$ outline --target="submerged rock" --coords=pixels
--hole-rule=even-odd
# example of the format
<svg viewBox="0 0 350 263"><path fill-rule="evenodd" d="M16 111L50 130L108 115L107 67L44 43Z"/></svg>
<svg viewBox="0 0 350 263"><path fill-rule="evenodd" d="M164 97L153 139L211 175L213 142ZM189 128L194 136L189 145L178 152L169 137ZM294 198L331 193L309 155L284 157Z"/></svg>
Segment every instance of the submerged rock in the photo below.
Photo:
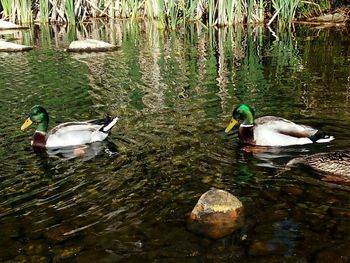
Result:
<svg viewBox="0 0 350 263"><path fill-rule="evenodd" d="M67 50L67 51L74 52L96 52L116 50L117 46L107 43L103 41L92 39L87 39L83 40L73 41L69 46Z"/></svg>
<svg viewBox="0 0 350 263"><path fill-rule="evenodd" d="M1 20L0 21L0 30L5 29L22 29L29 28L24 26L23 26L12 23L7 21Z"/></svg>
<svg viewBox="0 0 350 263"><path fill-rule="evenodd" d="M243 206L239 199L224 190L212 189L203 194L192 211L187 221L187 228L191 231L215 239L223 237L230 234L239 227L240 227L243 221Z"/></svg>
<svg viewBox="0 0 350 263"><path fill-rule="evenodd" d="M33 47L29 46L22 45L10 42L0 40L0 52L14 52L27 51L33 49Z"/></svg>

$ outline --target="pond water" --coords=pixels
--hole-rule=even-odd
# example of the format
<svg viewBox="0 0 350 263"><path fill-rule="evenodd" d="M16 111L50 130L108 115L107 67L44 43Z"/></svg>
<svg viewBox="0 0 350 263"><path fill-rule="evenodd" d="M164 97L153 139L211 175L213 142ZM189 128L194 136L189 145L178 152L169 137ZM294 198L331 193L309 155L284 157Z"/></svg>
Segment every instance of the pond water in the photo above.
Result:
<svg viewBox="0 0 350 263"><path fill-rule="evenodd" d="M209 31L195 25L176 32L163 32L148 24L133 24L125 22L95 23L74 28L38 27L19 32L8 32L1 37L36 46L32 52L11 54L0 53L0 154L0 261L46 262L345 262L350 259L350 184L322 181L322 176L303 167L280 173L284 166L293 157L341 149L350 149L350 28L342 27L323 28L296 26L289 29L245 28L238 27ZM65 155L42 156L34 153L29 144L34 128L21 132L20 127L32 106L38 104L45 106L50 115L50 128L62 122L98 118L110 115L120 117L106 144L97 145L93 153L85 158L70 159ZM237 141L237 129L227 136L224 132L234 107L243 101L255 109L257 116L276 115L319 128L336 137L332 143L276 148L264 153L250 153L243 151ZM185 226L186 214L191 211L201 194L214 187L226 190L238 197L245 206L245 225L229 236L216 241L188 232ZM119 46L116 52L80 54L68 53L64 50L72 40L86 37L104 40Z"/></svg>

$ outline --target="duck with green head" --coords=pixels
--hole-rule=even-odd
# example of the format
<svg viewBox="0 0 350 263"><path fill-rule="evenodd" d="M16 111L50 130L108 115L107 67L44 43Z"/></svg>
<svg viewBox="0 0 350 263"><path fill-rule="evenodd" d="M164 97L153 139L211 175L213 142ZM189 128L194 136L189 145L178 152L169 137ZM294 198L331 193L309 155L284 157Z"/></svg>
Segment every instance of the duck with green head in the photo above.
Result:
<svg viewBox="0 0 350 263"><path fill-rule="evenodd" d="M238 135L240 141L245 144L261 146L277 146L300 145L312 143L322 143L332 141L335 137L326 135L322 132L307 125L300 125L280 117L270 116L266 116L255 119L255 114L253 109L249 106L245 104L241 104L233 110L231 121L224 132L229 133L238 122L239 126Z"/></svg>
<svg viewBox="0 0 350 263"><path fill-rule="evenodd" d="M88 144L99 141L105 140L109 134L109 133L118 120L118 117L101 119L81 122L71 122L63 123L53 128L52 130L48 131L49 116L46 110L40 106L34 106L31 110L28 117L21 127L23 131L34 123L37 123L37 128L33 135L32 146L36 148L57 148L71 146Z"/></svg>

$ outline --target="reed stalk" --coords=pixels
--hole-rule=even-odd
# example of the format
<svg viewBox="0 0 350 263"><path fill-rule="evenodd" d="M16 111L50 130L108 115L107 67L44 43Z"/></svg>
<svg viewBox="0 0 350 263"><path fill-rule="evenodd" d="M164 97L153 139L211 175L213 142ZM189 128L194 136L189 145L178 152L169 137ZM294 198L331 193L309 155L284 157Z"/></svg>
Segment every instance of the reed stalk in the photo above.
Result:
<svg viewBox="0 0 350 263"><path fill-rule="evenodd" d="M41 45L43 45L47 47L51 47L52 46L51 41L52 37L50 32L50 28L48 24L46 23L42 25L41 24L40 31L40 37Z"/></svg>
<svg viewBox="0 0 350 263"><path fill-rule="evenodd" d="M36 16L36 8L39 7L39 22L44 23L50 22L57 23L68 23L75 24L76 21L83 21L90 17L129 18L133 19L141 16L146 19L157 22L160 28L167 28L175 30L181 23L184 27L188 23L196 20L208 26L224 26L241 23L254 23L264 21L265 12L273 12L279 23L290 23L294 20L297 10L299 15L306 16L311 13L318 13L331 7L337 1L327 0L304 1L302 0L0 0L2 11L0 15L0 19L7 19L14 22L25 23L30 23L33 19L33 12Z"/></svg>
<svg viewBox="0 0 350 263"><path fill-rule="evenodd" d="M142 1L141 4L139 0L130 0L131 12L130 17L134 19L141 16L141 12L139 11L141 11Z"/></svg>
<svg viewBox="0 0 350 263"><path fill-rule="evenodd" d="M252 23L253 21L252 16L253 18L253 10L254 0L247 0L247 23Z"/></svg>
<svg viewBox="0 0 350 263"><path fill-rule="evenodd" d="M259 5L258 9L259 8L258 12L258 16L259 22L263 22L264 20L264 0L259 0Z"/></svg>
<svg viewBox="0 0 350 263"><path fill-rule="evenodd" d="M48 0L40 0L39 3L40 13L40 17L39 21L42 23L48 23L49 21L49 4Z"/></svg>
<svg viewBox="0 0 350 263"><path fill-rule="evenodd" d="M234 3L233 9L235 10L234 21L235 24L242 23L244 18L243 11L244 8L242 2L238 0L234 0L234 1L233 5Z"/></svg>
<svg viewBox="0 0 350 263"><path fill-rule="evenodd" d="M226 7L225 6L227 17L227 24L230 25L234 24L234 0L227 0Z"/></svg>
<svg viewBox="0 0 350 263"><path fill-rule="evenodd" d="M75 24L75 13L74 4L74 0L63 0L65 4L64 6L65 8L65 14L67 18L69 24Z"/></svg>
<svg viewBox="0 0 350 263"><path fill-rule="evenodd" d="M2 18L5 19L9 19L12 12L12 0L1 0L0 2L3 9L3 11Z"/></svg>
<svg viewBox="0 0 350 263"><path fill-rule="evenodd" d="M272 4L274 9L277 10L279 10L278 16L279 20L277 20L281 23L291 23L295 16L296 10L298 6L299 2L299 0L272 0Z"/></svg>
<svg viewBox="0 0 350 263"><path fill-rule="evenodd" d="M156 16L158 23L158 27L160 28L164 28L166 23L165 22L165 18L166 18L164 14L165 6L165 0L158 0L157 2L158 8L158 12Z"/></svg>
<svg viewBox="0 0 350 263"><path fill-rule="evenodd" d="M214 0L208 0L208 25L210 26L214 26L216 23L215 14L217 5L216 7L216 1Z"/></svg>
<svg viewBox="0 0 350 263"><path fill-rule="evenodd" d="M32 13L31 9L32 5L32 1L30 0L20 0L19 3L19 12L17 12L18 20L20 23L24 24L28 24L32 22Z"/></svg>
<svg viewBox="0 0 350 263"><path fill-rule="evenodd" d="M219 26L223 26L227 24L227 16L226 11L227 1L230 1L228 0L219 0L217 3L218 8L217 15L217 23Z"/></svg>
<svg viewBox="0 0 350 263"><path fill-rule="evenodd" d="M176 28L177 13L177 9L175 4L175 0L169 0L168 5L166 8L167 10L167 17L166 15L167 24L170 25L171 30Z"/></svg>
<svg viewBox="0 0 350 263"><path fill-rule="evenodd" d="M121 3L121 16L122 18L126 18L129 17L129 11L130 13L129 8L128 1L126 0L122 0Z"/></svg>

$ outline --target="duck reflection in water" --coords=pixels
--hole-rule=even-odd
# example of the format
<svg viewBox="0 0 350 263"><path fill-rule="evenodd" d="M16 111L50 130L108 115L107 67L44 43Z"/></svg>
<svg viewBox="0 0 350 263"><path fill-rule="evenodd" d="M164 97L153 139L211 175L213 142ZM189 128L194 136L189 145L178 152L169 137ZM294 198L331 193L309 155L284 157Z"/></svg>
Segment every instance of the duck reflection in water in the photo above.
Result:
<svg viewBox="0 0 350 263"><path fill-rule="evenodd" d="M56 157L65 160L79 159L85 161L89 160L93 158L98 155L105 153L109 155L109 156L113 156L118 154L117 147L114 143L107 141L101 141L88 144L71 146L55 148L51 148L45 149L32 146L35 153L42 157Z"/></svg>

